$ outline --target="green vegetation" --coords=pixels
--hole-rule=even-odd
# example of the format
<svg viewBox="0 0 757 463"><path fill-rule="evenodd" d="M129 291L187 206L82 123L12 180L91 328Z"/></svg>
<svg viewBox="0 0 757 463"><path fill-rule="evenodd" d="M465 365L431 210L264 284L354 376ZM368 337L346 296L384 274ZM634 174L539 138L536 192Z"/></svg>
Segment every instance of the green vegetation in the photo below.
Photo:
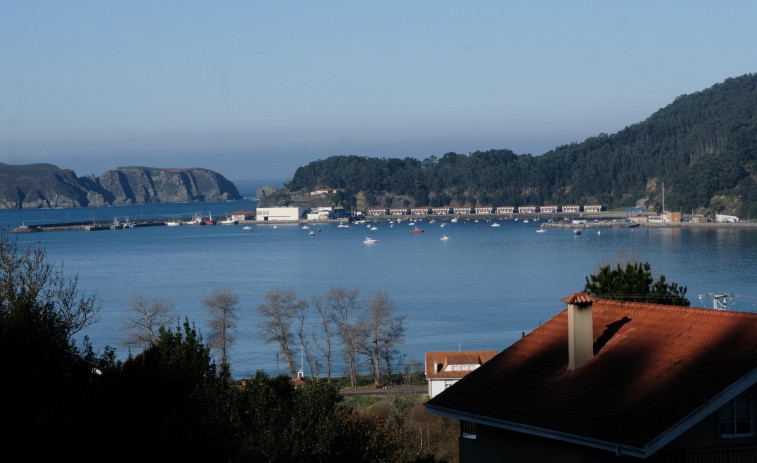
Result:
<svg viewBox="0 0 757 463"><path fill-rule="evenodd" d="M264 199L260 205L296 205L308 198L295 192L308 192L320 187L340 190L328 198L331 204L360 209L371 207L548 205L600 203L608 209L629 207L641 203L653 210L660 210L665 183L665 209L686 212L712 212L757 216L757 120L757 73L736 77L702 91L680 97L645 120L611 135L601 134L584 141L561 146L540 156L518 155L506 149L461 154L450 152L439 158L433 156L422 161L409 157L402 159L353 156L334 156L313 162L297 169L287 188Z"/></svg>
<svg viewBox="0 0 757 463"><path fill-rule="evenodd" d="M686 298L687 286L679 287L676 282L668 283L662 274L656 282L652 276L650 264L646 262L642 264L628 262L624 268L619 264L614 269L609 265L601 267L597 273L586 277L586 284L584 290L591 295L599 298L672 305L689 306L691 302Z"/></svg>
<svg viewBox="0 0 757 463"><path fill-rule="evenodd" d="M156 335L143 338L144 351L120 363L110 348L98 355L86 341L77 347L71 336L96 319L96 298L77 295L76 280L68 280L46 263L43 250L34 247L21 249L3 233L0 237L0 360L6 372L0 385L4 418L10 424L0 440L7 455L21 455L30 460L122 461L327 462L420 462L455 461L457 422L425 413L421 395L383 392L380 398L365 404L346 404L337 384L352 384L350 380L335 382L309 380L298 388L289 376L270 377L261 372L243 382L232 381L226 363L217 369L209 349L189 319L174 328L160 327ZM140 302L142 321L163 313L164 303ZM374 383L374 377L364 377L360 383Z"/></svg>

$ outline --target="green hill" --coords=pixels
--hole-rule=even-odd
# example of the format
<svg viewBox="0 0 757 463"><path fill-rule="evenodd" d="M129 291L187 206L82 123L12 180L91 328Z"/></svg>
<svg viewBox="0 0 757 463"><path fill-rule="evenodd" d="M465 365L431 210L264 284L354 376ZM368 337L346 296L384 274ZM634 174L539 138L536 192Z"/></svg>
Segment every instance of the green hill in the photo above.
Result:
<svg viewBox="0 0 757 463"><path fill-rule="evenodd" d="M480 206L568 204L600 203L608 209L642 205L651 210L660 209L664 183L666 209L690 212L719 212L744 216L757 214L757 186L755 182L757 151L757 73L732 78L696 93L681 96L643 121L610 135L603 133L579 143L560 146L539 156L518 155L507 149L461 154L452 152L422 160L366 157L362 156L335 156L313 162L297 169L286 189L265 199L266 205L292 202L292 192L325 188L340 189L340 193L330 199L333 203L355 207L396 206Z"/></svg>

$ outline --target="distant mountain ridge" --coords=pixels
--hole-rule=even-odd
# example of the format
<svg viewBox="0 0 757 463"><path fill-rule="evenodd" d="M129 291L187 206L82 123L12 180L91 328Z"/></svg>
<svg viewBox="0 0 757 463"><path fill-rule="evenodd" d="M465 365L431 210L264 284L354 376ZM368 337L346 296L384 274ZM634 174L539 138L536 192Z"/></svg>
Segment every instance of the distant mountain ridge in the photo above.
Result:
<svg viewBox="0 0 757 463"><path fill-rule="evenodd" d="M643 121L610 135L603 133L579 143L564 145L538 156L527 154L518 155L507 149L474 152L467 155L450 152L439 158L433 156L422 161L409 157L403 159L356 156L334 156L312 162L297 169L286 189L266 198L261 205L296 202L297 192L306 192L321 188L339 189L331 201L348 207L499 206L590 204L599 203L609 209L640 206L656 211L661 210L664 196L665 210L757 216L757 73L728 79L705 90L681 96Z"/></svg>
<svg viewBox="0 0 757 463"><path fill-rule="evenodd" d="M120 167L107 171L99 177L90 174L78 178L72 170L60 168L51 164L12 165L0 163L0 208L96 207L100 206L178 202L224 201L242 199L235 185L217 172L201 168L185 168Z"/></svg>

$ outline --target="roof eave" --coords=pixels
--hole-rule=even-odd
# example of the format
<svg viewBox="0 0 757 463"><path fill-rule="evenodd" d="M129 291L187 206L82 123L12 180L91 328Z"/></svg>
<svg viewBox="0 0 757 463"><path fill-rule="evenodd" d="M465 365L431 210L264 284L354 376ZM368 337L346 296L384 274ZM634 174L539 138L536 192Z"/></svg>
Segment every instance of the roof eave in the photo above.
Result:
<svg viewBox="0 0 757 463"><path fill-rule="evenodd" d="M642 458L646 458L656 453L696 424L722 407L731 400L752 386L757 383L757 367L735 382L671 427L653 439L642 448L600 440L578 435L498 419L429 404L424 404L429 412L456 419L468 421L484 425L563 441L609 451L619 455L627 455Z"/></svg>
<svg viewBox="0 0 757 463"><path fill-rule="evenodd" d="M660 450L682 434L705 418L718 410L750 387L757 383L757 367L738 380L727 387L722 391L667 430L656 437L647 444L644 449L650 449L650 455Z"/></svg>
<svg viewBox="0 0 757 463"><path fill-rule="evenodd" d="M489 426L562 441L612 452L617 456L625 455L640 458L646 458L651 455L647 448L639 448L623 444L609 442L533 426L501 420L437 406L426 403L424 404L429 412L443 416Z"/></svg>

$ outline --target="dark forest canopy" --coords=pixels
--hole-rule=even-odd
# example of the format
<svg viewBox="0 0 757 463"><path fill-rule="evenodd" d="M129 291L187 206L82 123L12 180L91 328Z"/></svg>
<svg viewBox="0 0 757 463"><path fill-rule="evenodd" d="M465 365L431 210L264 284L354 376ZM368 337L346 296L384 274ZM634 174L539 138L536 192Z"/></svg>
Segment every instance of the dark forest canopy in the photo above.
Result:
<svg viewBox="0 0 757 463"><path fill-rule="evenodd" d="M367 206L503 206L600 203L608 209L642 205L652 210L661 208L663 183L666 209L687 213L708 211L744 215L757 215L757 166L757 73L731 78L702 91L681 96L643 121L610 135L603 133L579 143L560 146L542 155L518 155L507 149L474 152L466 155L452 152L422 160L355 156L334 156L313 162L297 169L286 190L268 200L268 204L279 201L289 192L328 188L341 190L332 202L353 207L359 195Z"/></svg>

